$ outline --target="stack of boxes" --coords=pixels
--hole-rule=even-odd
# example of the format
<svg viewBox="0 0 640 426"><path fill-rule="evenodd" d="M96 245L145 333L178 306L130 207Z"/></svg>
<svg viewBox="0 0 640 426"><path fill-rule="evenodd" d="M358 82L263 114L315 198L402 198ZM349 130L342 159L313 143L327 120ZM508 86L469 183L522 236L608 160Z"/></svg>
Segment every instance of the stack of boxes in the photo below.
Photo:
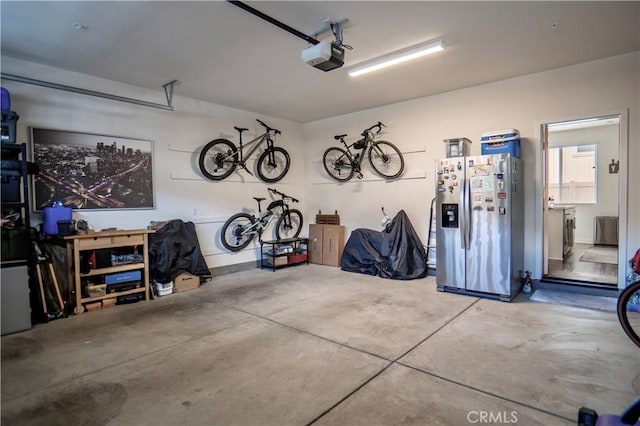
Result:
<svg viewBox="0 0 640 426"><path fill-rule="evenodd" d="M511 157L520 158L521 154L520 145L520 135L518 129L506 129L508 130L503 130L484 133L481 138L481 154L484 155L500 154L504 153L511 154Z"/></svg>

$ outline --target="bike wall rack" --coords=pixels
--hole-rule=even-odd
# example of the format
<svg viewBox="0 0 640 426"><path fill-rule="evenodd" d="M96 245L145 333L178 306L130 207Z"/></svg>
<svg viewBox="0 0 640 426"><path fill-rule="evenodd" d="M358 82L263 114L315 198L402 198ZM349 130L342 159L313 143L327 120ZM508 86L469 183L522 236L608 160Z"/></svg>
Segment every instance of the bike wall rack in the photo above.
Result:
<svg viewBox="0 0 640 426"><path fill-rule="evenodd" d="M35 79L4 73L0 73L0 78L7 80L43 87L66 91L76 93L113 100L149 107L173 111L174 109L172 104L173 98L173 89L178 80L173 80L164 84L163 87L167 101L167 105L131 98L124 97L96 91L55 83Z"/></svg>

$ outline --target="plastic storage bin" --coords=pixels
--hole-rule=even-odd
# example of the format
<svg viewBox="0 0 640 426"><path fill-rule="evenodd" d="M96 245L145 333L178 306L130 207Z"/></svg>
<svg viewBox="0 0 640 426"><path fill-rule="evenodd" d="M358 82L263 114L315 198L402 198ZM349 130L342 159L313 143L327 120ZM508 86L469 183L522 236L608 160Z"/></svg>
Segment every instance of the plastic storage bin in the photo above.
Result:
<svg viewBox="0 0 640 426"><path fill-rule="evenodd" d="M518 129L506 129L504 130L488 132L484 133L481 137L481 142L503 142L512 140L516 140L520 139L520 135Z"/></svg>
<svg viewBox="0 0 640 426"><path fill-rule="evenodd" d="M481 154L486 155L506 153L516 158L520 158L521 155L520 142L519 139L512 140L501 142L497 142L481 143Z"/></svg>
<svg viewBox="0 0 640 426"><path fill-rule="evenodd" d="M471 142L471 140L464 138L454 138L452 139L445 139L444 141L446 149L446 158L463 157L469 155L469 145Z"/></svg>
<svg viewBox="0 0 640 426"><path fill-rule="evenodd" d="M173 282L166 283L162 283L154 282L153 284L156 290L157 295L159 296L163 296L167 295L172 294L173 290Z"/></svg>
<svg viewBox="0 0 640 426"><path fill-rule="evenodd" d="M16 143L16 124L18 120L19 116L15 112L2 110L0 114L1 114L1 127L0 136L1 142L6 143Z"/></svg>

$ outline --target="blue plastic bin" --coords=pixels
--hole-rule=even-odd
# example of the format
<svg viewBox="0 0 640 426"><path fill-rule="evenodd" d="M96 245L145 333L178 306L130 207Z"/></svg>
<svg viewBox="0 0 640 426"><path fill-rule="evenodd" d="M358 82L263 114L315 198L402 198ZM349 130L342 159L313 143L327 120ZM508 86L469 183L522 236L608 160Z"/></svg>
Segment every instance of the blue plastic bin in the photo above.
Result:
<svg viewBox="0 0 640 426"><path fill-rule="evenodd" d="M47 235L59 235L58 221L72 221L72 208L63 206L61 202L55 201L51 207L45 207L43 210L43 232Z"/></svg>
<svg viewBox="0 0 640 426"><path fill-rule="evenodd" d="M521 154L520 139L513 140L501 142L490 142L481 144L481 154L484 155L500 154L505 153L510 154L516 158L520 158Z"/></svg>

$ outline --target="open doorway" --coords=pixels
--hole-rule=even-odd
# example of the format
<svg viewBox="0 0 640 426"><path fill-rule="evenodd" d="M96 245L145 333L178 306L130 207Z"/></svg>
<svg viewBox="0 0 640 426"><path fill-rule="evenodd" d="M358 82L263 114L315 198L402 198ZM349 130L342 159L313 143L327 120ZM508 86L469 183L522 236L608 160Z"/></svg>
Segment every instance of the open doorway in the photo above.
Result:
<svg viewBox="0 0 640 426"><path fill-rule="evenodd" d="M555 280L593 286L618 287L619 247L619 192L620 115L614 115L542 124L544 169L543 268L543 280Z"/></svg>

